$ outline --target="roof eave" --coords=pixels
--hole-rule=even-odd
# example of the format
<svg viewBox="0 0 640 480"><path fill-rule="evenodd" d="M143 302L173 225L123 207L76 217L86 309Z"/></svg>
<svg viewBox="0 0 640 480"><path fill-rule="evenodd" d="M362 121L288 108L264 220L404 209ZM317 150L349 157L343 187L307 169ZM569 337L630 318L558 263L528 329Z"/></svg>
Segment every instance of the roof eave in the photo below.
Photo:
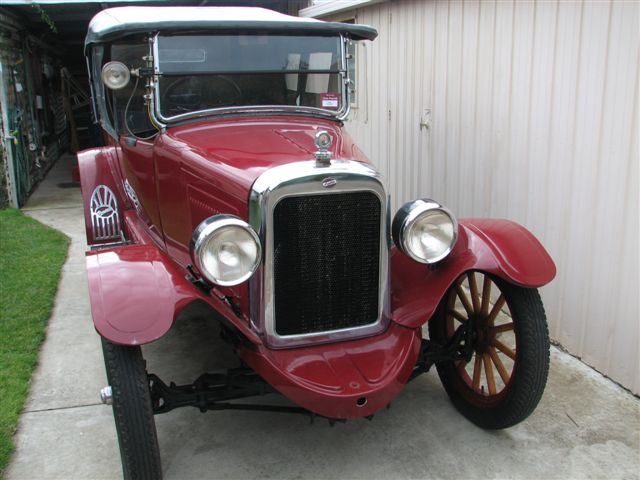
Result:
<svg viewBox="0 0 640 480"><path fill-rule="evenodd" d="M298 13L300 17L311 18L319 18L365 7L386 1L388 0L329 0L300 10Z"/></svg>

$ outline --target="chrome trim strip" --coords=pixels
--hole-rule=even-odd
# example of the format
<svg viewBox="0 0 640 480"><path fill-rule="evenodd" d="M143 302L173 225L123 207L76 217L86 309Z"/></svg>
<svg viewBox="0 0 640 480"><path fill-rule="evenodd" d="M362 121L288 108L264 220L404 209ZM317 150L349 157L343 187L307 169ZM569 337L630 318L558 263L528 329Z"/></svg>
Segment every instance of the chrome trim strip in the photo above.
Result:
<svg viewBox="0 0 640 480"><path fill-rule="evenodd" d="M151 45L153 68L154 73L152 81L147 93L153 97L149 100L152 102L153 108L149 108L152 114L154 119L162 128L166 127L167 123L166 119L161 115L160 104L160 97L158 83L159 76L158 57L158 45L157 38L159 34L155 34L150 40Z"/></svg>
<svg viewBox="0 0 640 480"><path fill-rule="evenodd" d="M127 246L128 242L124 235L124 234L121 230L120 235L120 239L112 242L107 242L98 244L88 245L90 251L94 251L123 246Z"/></svg>
<svg viewBox="0 0 640 480"><path fill-rule="evenodd" d="M140 202L135 191L126 178L123 182L123 187L129 199L132 203L136 211L139 213L142 211Z"/></svg>
<svg viewBox="0 0 640 480"><path fill-rule="evenodd" d="M343 35L341 35L341 74L343 81L342 98L343 102L343 106L337 117L338 120L345 120L349 115L351 107L349 86L351 81L349 77L348 71L347 48L347 43L349 39Z"/></svg>
<svg viewBox="0 0 640 480"><path fill-rule="evenodd" d="M354 161L333 161L327 166L321 166L312 160L283 165L267 170L253 183L249 200L249 223L258 234L263 245L263 257L256 273L250 280L250 303L252 327L261 335L265 337L267 345L274 348L281 348L351 339L377 334L385 330L390 320L389 255L390 242L389 229L388 195L379 173L366 164ZM380 226L379 301L378 305L379 313L377 321L371 324L352 328L306 334L281 336L275 330L273 266L273 212L277 203L285 197L352 192L370 191L380 199L381 205ZM329 190L322 183L329 177L337 182Z"/></svg>
<svg viewBox="0 0 640 480"><path fill-rule="evenodd" d="M161 124L177 123L188 120L214 116L221 116L231 114L265 114L274 113L303 114L321 116L325 118L341 120L341 118L335 116L334 112L313 107L287 106L271 106L267 105L263 106L240 106L201 110L194 112L182 114L170 117L166 117L162 116L159 109L159 105L156 104L156 116ZM154 82L154 99L158 97L158 82Z"/></svg>

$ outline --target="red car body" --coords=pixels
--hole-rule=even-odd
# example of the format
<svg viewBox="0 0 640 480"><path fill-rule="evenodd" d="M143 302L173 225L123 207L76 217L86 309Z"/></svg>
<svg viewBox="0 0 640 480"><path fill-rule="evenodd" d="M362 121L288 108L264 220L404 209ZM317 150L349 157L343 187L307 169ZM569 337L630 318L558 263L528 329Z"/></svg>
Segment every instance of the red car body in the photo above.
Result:
<svg viewBox="0 0 640 480"><path fill-rule="evenodd" d="M434 199L422 198L407 203L393 214L384 180L348 135L344 120L349 116L354 41L373 40L378 33L370 26L303 19L256 8L198 7L122 7L100 12L91 22L85 43L95 117L105 132L106 146L78 154L89 251L86 258L93 322L101 338L108 384L99 393L103 403L112 405L125 479L158 480L163 472L154 416L186 406L206 410L253 410L321 416L330 421L369 417L390 404L408 382L435 367L454 406L473 423L485 429L505 429L527 419L541 399L548 375L550 346L544 306L536 289L555 277L555 264L535 237L523 227L505 219L460 219ZM145 361L141 346L162 338L178 320L189 321L189 305L205 312L241 361L232 369L202 373L190 385L161 379ZM295 405L271 405L236 401L278 392Z"/></svg>
<svg viewBox="0 0 640 480"><path fill-rule="evenodd" d="M334 140L331 150L332 159L368 162L340 122L302 116L265 115L208 119L169 128L150 141L129 142L124 138L105 147L84 151L78 155L89 246L103 246L86 254L92 312L96 330L106 339L119 345L139 345L155 341L169 330L182 310L191 302L205 301L246 340L236 350L243 361L276 389L302 407L326 417L340 419L369 416L390 403L408 381L420 351L422 326L431 318L448 289L462 273L475 270L487 272L522 287L540 287L555 277L555 265L541 244L525 228L507 220L471 219L459 220L459 237L450 255L433 269L414 261L394 247L390 247L389 322L384 332L363 338L287 348L270 348L252 326L248 284L214 288L207 293L191 282L189 241L197 225L212 214L229 213L249 222L248 204L251 187L258 177L272 167L313 159L315 134L320 128L330 133ZM109 247L105 241L96 240L91 214L92 193L102 184L116 195L117 209L128 244Z"/></svg>

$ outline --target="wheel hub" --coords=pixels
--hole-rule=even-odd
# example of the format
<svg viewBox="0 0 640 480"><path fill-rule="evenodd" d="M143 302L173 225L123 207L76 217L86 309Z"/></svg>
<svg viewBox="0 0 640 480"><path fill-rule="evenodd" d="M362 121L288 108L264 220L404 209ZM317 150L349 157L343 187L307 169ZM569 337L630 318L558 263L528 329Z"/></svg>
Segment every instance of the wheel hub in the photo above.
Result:
<svg viewBox="0 0 640 480"><path fill-rule="evenodd" d="M495 335L493 333L487 320L488 320L486 316L479 315L475 315L470 318L471 323L470 327L472 330L472 342L473 347L476 351L481 353L487 351L492 342Z"/></svg>

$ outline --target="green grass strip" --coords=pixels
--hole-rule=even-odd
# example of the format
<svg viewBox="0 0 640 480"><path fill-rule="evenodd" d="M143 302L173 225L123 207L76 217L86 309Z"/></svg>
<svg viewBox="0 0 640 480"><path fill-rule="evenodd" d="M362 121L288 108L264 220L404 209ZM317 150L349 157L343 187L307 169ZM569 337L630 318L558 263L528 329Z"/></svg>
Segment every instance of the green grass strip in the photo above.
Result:
<svg viewBox="0 0 640 480"><path fill-rule="evenodd" d="M69 241L64 234L45 226L14 209L0 210L0 477L2 477L13 449L12 438L28 392L30 379L37 362L39 348L44 338L46 326L51 313L63 263L66 258Z"/></svg>

